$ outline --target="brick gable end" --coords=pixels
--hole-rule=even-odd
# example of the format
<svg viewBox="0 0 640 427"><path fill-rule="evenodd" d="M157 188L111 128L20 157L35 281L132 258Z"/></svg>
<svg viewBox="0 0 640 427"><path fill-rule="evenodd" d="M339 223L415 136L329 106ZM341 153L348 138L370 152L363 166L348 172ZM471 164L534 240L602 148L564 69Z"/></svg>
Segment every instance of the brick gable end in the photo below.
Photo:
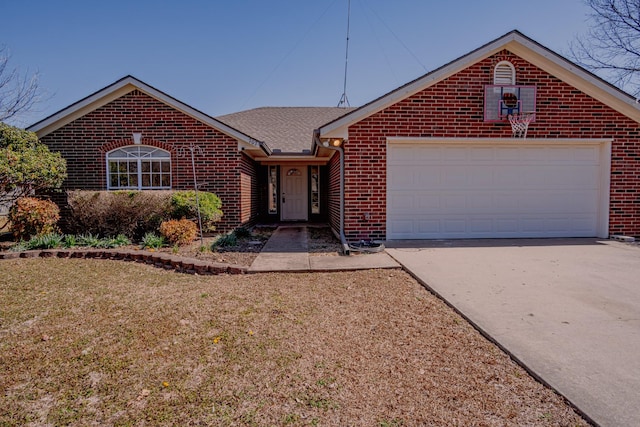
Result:
<svg viewBox="0 0 640 427"><path fill-rule="evenodd" d="M511 128L508 122L492 123L484 121L484 86L493 83L493 68L500 60L509 60L515 65L517 85L535 85L537 89L537 104L536 121L529 126L528 138L613 138L612 150L610 220L610 234L640 235L640 153L639 124L506 50L487 58L424 90L372 115L349 127L349 136L344 148L346 165L345 192L346 209L345 216L345 233L348 239L384 239L386 231L386 137L475 138L511 138ZM365 220L364 213L370 214L369 220Z"/></svg>
<svg viewBox="0 0 640 427"><path fill-rule="evenodd" d="M189 147L196 146L195 157L196 176L201 190L213 192L222 199L224 216L218 228L224 230L236 227L240 222L241 214L240 191L240 176L242 156L238 151L238 142L233 138L139 91L135 90L79 118L42 138L43 142L53 151L60 152L67 161L68 177L64 184L64 189L86 189L101 190L106 189L106 167L105 154L109 151L122 146L133 144L132 132L142 132L142 144L160 147L171 153L172 173L172 189L193 189L193 177ZM243 164L242 168L251 173L252 165Z"/></svg>

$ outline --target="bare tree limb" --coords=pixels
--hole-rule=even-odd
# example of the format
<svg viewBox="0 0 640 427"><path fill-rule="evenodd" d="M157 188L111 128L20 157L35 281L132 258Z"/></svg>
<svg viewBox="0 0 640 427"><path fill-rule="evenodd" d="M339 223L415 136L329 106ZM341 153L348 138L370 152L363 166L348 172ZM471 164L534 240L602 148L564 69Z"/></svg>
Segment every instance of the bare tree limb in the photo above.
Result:
<svg viewBox="0 0 640 427"><path fill-rule="evenodd" d="M10 55L6 46L0 46L0 122L5 122L9 119L13 118L22 113L29 112L39 100L40 89L39 88L39 76L37 72L32 75L23 74L16 68L11 68L9 64L10 60Z"/></svg>
<svg viewBox="0 0 640 427"><path fill-rule="evenodd" d="M584 0L591 10L589 17L591 27L586 34L577 37L571 45L570 50L570 57L580 65L595 72L599 72L605 78L622 88L636 95L640 95L640 0Z"/></svg>

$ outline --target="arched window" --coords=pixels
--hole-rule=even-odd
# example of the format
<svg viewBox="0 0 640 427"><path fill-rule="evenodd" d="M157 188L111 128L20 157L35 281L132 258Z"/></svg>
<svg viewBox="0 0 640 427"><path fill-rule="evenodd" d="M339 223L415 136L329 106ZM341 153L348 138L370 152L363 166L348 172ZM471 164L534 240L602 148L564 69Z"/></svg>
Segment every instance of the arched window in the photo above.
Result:
<svg viewBox="0 0 640 427"><path fill-rule="evenodd" d="M515 67L511 62L507 61L502 61L495 65L494 72L494 85L515 85L516 83Z"/></svg>
<svg viewBox="0 0 640 427"><path fill-rule="evenodd" d="M151 146L137 145L132 145L113 150L106 154L107 168L107 189L171 189L171 166L170 153L165 150Z"/></svg>

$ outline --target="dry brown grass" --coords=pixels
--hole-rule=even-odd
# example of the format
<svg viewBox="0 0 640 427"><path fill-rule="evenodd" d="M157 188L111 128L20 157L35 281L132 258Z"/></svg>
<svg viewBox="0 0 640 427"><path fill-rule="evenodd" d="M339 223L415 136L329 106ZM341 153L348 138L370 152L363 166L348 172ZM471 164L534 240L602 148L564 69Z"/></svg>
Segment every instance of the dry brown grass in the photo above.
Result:
<svg viewBox="0 0 640 427"><path fill-rule="evenodd" d="M103 425L392 426L580 426L587 425L562 399L538 383L450 309L399 270L312 274L278 274L196 277L163 271L144 265L112 261L59 259L1 261L0 290L0 425Z"/></svg>

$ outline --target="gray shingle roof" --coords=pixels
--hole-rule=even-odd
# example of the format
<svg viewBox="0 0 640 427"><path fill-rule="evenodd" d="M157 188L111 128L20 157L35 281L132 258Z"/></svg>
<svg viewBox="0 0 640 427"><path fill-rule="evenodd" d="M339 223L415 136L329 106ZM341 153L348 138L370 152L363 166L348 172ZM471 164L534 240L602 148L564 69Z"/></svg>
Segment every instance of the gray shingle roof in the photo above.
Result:
<svg viewBox="0 0 640 427"><path fill-rule="evenodd" d="M312 149L313 130L318 128L354 110L354 108L324 107L262 107L221 116L216 119L256 139L264 142L273 150L280 150L284 153L300 153L304 150Z"/></svg>

